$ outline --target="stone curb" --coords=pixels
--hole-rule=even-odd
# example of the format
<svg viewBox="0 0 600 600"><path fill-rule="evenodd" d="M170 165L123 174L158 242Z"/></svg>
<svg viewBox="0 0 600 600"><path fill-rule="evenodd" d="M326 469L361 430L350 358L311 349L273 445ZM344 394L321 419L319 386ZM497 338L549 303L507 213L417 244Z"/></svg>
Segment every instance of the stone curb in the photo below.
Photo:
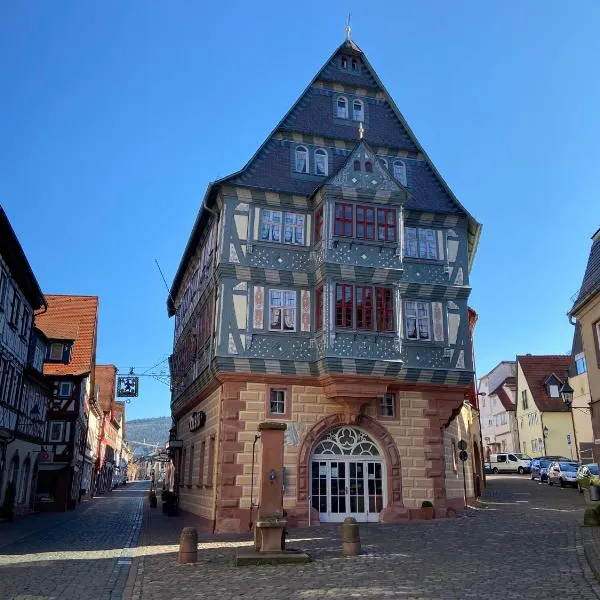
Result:
<svg viewBox="0 0 600 600"><path fill-rule="evenodd" d="M600 565L597 560L594 560L594 554L596 559L600 553L600 545L595 546L593 542L586 542L585 535L581 533L583 528L578 522L575 526L575 536L577 557L586 580L598 598L600 598Z"/></svg>

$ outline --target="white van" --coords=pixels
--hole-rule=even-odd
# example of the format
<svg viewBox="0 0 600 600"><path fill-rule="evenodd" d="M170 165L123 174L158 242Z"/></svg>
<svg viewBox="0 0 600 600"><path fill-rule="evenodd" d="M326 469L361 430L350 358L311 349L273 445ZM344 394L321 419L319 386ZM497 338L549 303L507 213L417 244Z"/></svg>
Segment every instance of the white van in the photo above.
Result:
<svg viewBox="0 0 600 600"><path fill-rule="evenodd" d="M531 463L531 459L528 455L521 453L500 453L496 454L491 454L489 463L493 473L506 472L515 472L521 474L530 472Z"/></svg>

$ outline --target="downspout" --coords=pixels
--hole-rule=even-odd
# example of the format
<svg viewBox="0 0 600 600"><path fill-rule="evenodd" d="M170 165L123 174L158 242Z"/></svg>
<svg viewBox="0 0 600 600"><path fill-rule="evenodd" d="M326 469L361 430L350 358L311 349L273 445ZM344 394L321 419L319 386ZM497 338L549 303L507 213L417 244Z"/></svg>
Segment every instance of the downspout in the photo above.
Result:
<svg viewBox="0 0 600 600"><path fill-rule="evenodd" d="M252 520L253 508L254 508L253 501L254 477L255 455L255 448L256 442L260 439L261 435L257 433L254 438L252 450L252 456L251 479L251 490L250 503L249 526L249 530L252 530L252 526L253 524Z"/></svg>

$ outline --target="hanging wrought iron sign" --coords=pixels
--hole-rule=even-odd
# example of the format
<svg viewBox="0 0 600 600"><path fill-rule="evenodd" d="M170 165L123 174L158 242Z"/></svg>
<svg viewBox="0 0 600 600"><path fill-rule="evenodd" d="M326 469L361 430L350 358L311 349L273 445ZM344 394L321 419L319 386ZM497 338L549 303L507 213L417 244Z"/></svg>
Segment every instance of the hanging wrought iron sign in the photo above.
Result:
<svg viewBox="0 0 600 600"><path fill-rule="evenodd" d="M192 432L203 427L206 422L206 415L204 411L193 412L190 417L189 424L189 431Z"/></svg>
<svg viewBox="0 0 600 600"><path fill-rule="evenodd" d="M124 377L117 377L117 397L138 397L139 381L139 377L135 376L128 376Z"/></svg>

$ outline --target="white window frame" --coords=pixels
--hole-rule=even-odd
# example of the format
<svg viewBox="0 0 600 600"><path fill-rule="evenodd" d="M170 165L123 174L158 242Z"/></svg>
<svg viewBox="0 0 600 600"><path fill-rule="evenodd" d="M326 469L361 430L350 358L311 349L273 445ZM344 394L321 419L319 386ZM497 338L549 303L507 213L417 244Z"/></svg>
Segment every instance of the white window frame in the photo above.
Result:
<svg viewBox="0 0 600 600"><path fill-rule="evenodd" d="M297 318L297 293L295 290L271 289L269 292L269 331L295 332L297 328L296 324ZM285 326L291 320L285 317L289 317L291 312L293 327ZM278 319L274 319L275 314L279 315ZM289 305L287 302L291 302Z"/></svg>
<svg viewBox="0 0 600 600"><path fill-rule="evenodd" d="M314 170L316 175L323 176L328 176L328 152L323 148L317 148L314 152ZM316 157L323 157L324 159L323 167L322 172L319 172L319 159Z"/></svg>
<svg viewBox="0 0 600 600"><path fill-rule="evenodd" d="M300 173L309 173L309 152L307 147L303 145L299 145L295 147L294 158L294 164L295 172ZM299 169L299 159L300 155L304 155L305 160L305 164L303 169Z"/></svg>
<svg viewBox="0 0 600 600"><path fill-rule="evenodd" d="M422 260L439 260L440 255L437 240L437 230L413 227L404 227L404 256L410 258L414 258Z"/></svg>
<svg viewBox="0 0 600 600"><path fill-rule="evenodd" d="M285 390L280 389L272 388L269 393L269 410L270 414L277 415L286 415L286 394ZM276 406L276 410L273 410L273 403L277 405L281 404L281 410L278 410L278 406ZM275 393L275 399L272 398Z"/></svg>
<svg viewBox="0 0 600 600"><path fill-rule="evenodd" d="M387 393L379 398L379 407L378 416L384 418L396 418L396 409L395 402L396 398L394 393ZM387 414L387 412L391 407L391 414Z"/></svg>
<svg viewBox="0 0 600 600"><path fill-rule="evenodd" d="M403 160L395 160L393 163L393 172L394 176L403 186L407 186L406 166Z"/></svg>
<svg viewBox="0 0 600 600"><path fill-rule="evenodd" d="M270 209L261 209L259 235L259 241L274 242L289 245L305 246L306 241L306 232L307 218L306 214L279 211ZM286 242L287 234L291 232L291 240ZM267 237L262 237L265 232Z"/></svg>
<svg viewBox="0 0 600 600"><path fill-rule="evenodd" d="M415 341L428 342L432 341L432 333L431 316L430 303L426 301L412 300L404 300L404 325L406 340ZM409 337L409 320L415 320L415 329L417 337ZM420 324L426 321L428 337L420 337ZM425 309L425 315L419 315L419 309L423 308Z"/></svg>
<svg viewBox="0 0 600 600"><path fill-rule="evenodd" d="M555 384L549 384L548 389L549 396L552 398L558 398L560 397L559 390L559 386Z"/></svg>
<svg viewBox="0 0 600 600"><path fill-rule="evenodd" d="M64 343L54 342L53 341L50 345L49 359L55 361L62 361L63 359L65 347ZM55 348L61 347L60 356L58 357L54 356L53 352Z"/></svg>
<svg viewBox="0 0 600 600"><path fill-rule="evenodd" d="M339 96L336 100L336 117L343 119L348 119L348 110L349 112L348 103L348 99L344 96ZM343 101L344 107L341 111L340 107L340 101Z"/></svg>
<svg viewBox="0 0 600 600"><path fill-rule="evenodd" d="M354 99L352 102L352 114L353 120L358 121L364 121L364 102L359 99ZM357 111L355 107L357 104L360 105L360 111Z"/></svg>
<svg viewBox="0 0 600 600"><path fill-rule="evenodd" d="M58 396L61 398L66 398L71 397L72 392L73 388L73 384L70 382L59 382L58 389ZM63 385L68 391L67 393L63 393Z"/></svg>
<svg viewBox="0 0 600 600"><path fill-rule="evenodd" d="M59 442L63 441L64 431L64 422L52 421L48 424L49 428L48 437L49 442ZM55 425L59 427L59 436L53 436L54 430Z"/></svg>

